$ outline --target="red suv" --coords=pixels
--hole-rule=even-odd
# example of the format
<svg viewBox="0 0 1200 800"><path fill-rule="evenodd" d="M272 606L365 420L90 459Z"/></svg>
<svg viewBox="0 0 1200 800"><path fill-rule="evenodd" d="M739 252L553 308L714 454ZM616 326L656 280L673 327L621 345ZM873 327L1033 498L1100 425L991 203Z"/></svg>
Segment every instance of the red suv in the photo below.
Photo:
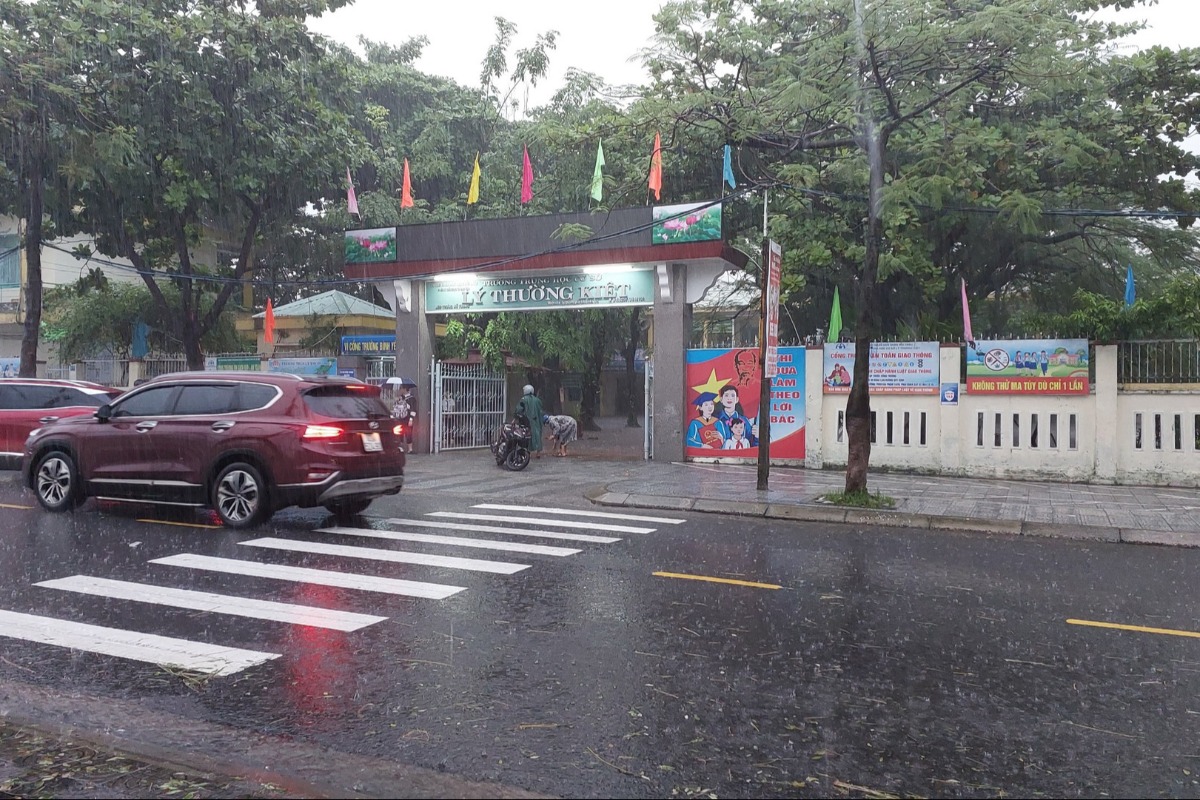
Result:
<svg viewBox="0 0 1200 800"><path fill-rule="evenodd" d="M362 513L376 496L397 494L402 487L405 459L402 433L381 401L378 388L350 379L253 372L193 372L158 376L97 410L93 416L65 419L34 432L25 443L23 467L26 482L47 511L71 510L87 497L212 507L228 527L241 528L256 525L281 508L322 506L341 517Z"/></svg>
<svg viewBox="0 0 1200 800"><path fill-rule="evenodd" d="M80 381L14 378L0 379L0 469L19 469L25 441L33 430L66 417L94 414L98 407L110 402L121 394L122 390Z"/></svg>

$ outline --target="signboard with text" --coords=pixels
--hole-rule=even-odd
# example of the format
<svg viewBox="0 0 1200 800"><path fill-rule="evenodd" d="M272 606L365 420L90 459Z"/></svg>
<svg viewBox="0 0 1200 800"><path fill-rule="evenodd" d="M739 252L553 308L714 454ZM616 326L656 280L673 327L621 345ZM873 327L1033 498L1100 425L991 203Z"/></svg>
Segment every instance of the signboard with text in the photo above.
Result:
<svg viewBox="0 0 1200 800"><path fill-rule="evenodd" d="M685 455L694 458L732 458L754 460L758 458L761 377L758 348L734 348L730 349L693 349L687 351L685 398L689 419L686 432ZM804 381L805 347L784 347L779 350L778 374L771 386L770 415L770 460L803 459L805 455L805 390Z"/></svg>
<svg viewBox="0 0 1200 800"><path fill-rule="evenodd" d="M341 337L341 354L346 355L396 355L396 336L392 335L365 335L345 336Z"/></svg>
<svg viewBox="0 0 1200 800"><path fill-rule="evenodd" d="M766 378L775 378L777 373L778 359L779 304L782 274L782 255L781 246L772 240L768 246L768 262L766 272L766 284L763 296L765 303L764 318L765 336L765 351L764 374Z"/></svg>
<svg viewBox="0 0 1200 800"><path fill-rule="evenodd" d="M592 308L653 305L655 274L650 270L613 270L604 272L550 276L525 276L515 277L466 274L459 276L451 274L424 283L426 313L451 313Z"/></svg>
<svg viewBox="0 0 1200 800"><path fill-rule="evenodd" d="M245 356L227 356L205 357L205 371L261 371L261 358L257 355L247 355Z"/></svg>
<svg viewBox="0 0 1200 800"><path fill-rule="evenodd" d="M940 348L938 342L876 342L871 344L869 368L869 387L872 394L938 394L940 390ZM853 342L825 343L823 350L823 392L827 394L850 393L857 346Z"/></svg>
<svg viewBox="0 0 1200 800"><path fill-rule="evenodd" d="M973 394L1088 394L1090 390L1088 342L1083 339L1025 339L1019 340L976 341L974 348L967 346L967 368L966 391Z"/></svg>
<svg viewBox="0 0 1200 800"><path fill-rule="evenodd" d="M288 373L298 375L315 375L320 376L336 374L337 361L335 357L286 357L282 358L271 358L268 362L268 371L276 373Z"/></svg>

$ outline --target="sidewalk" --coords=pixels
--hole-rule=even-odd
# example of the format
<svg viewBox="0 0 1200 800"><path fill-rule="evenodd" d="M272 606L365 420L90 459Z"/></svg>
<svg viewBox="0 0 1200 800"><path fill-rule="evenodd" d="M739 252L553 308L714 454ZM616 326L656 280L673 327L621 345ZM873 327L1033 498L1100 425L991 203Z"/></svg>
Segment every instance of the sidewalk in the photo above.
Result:
<svg viewBox="0 0 1200 800"><path fill-rule="evenodd" d="M626 428L624 417L599 419L600 432L581 432L581 439L569 446L570 457L536 460L525 474L545 476L545 467L552 467L557 481L582 488L587 498L598 505L720 513L804 521L841 523L1188 546L1200 546L1200 489L983 479L873 472L868 475L868 490L894 498L895 510L848 509L817 501L818 496L844 488L844 472L772 466L766 491L757 491L757 465L650 462L641 460L644 428ZM460 475L486 464L479 451L453 451L413 461L413 489L429 474Z"/></svg>

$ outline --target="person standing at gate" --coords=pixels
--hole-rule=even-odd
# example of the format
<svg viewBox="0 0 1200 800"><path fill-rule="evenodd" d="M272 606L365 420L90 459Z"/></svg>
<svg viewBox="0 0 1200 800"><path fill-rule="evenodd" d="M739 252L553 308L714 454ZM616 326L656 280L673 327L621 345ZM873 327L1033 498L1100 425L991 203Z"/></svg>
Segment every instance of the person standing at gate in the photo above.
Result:
<svg viewBox="0 0 1200 800"><path fill-rule="evenodd" d="M407 453L413 454L414 430L417 413L416 400L407 384L399 388L399 393L392 407L392 417L403 424L404 430L401 443L407 447Z"/></svg>
<svg viewBox="0 0 1200 800"><path fill-rule="evenodd" d="M542 421L544 412L541 400L536 396L533 386L528 384L523 387L523 396L517 406L515 413L524 415L528 419L531 436L530 450L536 458L540 458L543 445Z"/></svg>

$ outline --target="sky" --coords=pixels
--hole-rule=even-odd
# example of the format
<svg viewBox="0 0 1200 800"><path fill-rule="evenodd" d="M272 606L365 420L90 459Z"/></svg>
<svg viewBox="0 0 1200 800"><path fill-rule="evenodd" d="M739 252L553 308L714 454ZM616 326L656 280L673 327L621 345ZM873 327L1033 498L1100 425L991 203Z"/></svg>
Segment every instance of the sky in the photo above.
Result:
<svg viewBox="0 0 1200 800"><path fill-rule="evenodd" d="M530 103L535 106L548 101L570 66L598 74L612 85L641 83L647 79L636 54L651 43L654 31L652 15L663 5L662 0L605 0L599 3L575 3L558 0L444 0L426 3L391 0L357 0L352 5L309 22L312 29L356 48L358 35L395 45L424 34L430 41L416 67L427 73L447 76L466 86L478 86L483 56L495 37L494 17L501 16L516 24L513 50L533 45L537 35L554 29L559 35L556 49L552 52L547 79L530 92ZM1133 49L1157 43L1169 47L1200 46L1200 0L1160 0L1155 6L1139 6L1115 15L1120 21L1149 20L1151 27L1125 45Z"/></svg>

